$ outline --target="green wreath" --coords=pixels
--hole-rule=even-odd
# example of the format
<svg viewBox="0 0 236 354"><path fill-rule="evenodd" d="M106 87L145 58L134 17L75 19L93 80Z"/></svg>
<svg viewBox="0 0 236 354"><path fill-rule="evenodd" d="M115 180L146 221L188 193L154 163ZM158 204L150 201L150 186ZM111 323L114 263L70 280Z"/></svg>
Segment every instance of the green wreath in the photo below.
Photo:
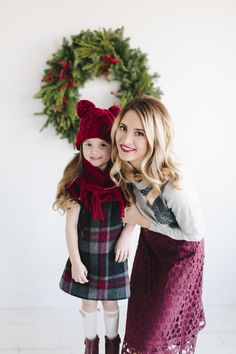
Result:
<svg viewBox="0 0 236 354"><path fill-rule="evenodd" d="M92 31L91 30L81 31L77 36L71 36L71 45L65 38L60 49L53 55L51 60L47 61L47 67L44 72L41 88L34 98L42 99L44 107L43 112L35 114L48 116L47 120L41 130L45 129L50 123L55 129L57 134L62 138L66 138L70 143L74 143L75 136L78 129L79 121L77 118L75 107L79 97L79 88L83 87L87 80L92 79L96 77L103 76L109 81L116 80L120 82L120 87L118 91L115 95L120 99L119 104L122 106L130 99L139 94L145 94L160 97L162 93L159 87L154 87L154 81L160 76L156 73L152 74L148 74L147 55L142 53L140 49L131 49L129 43L129 38L123 38L124 27L115 30L107 29Z"/></svg>

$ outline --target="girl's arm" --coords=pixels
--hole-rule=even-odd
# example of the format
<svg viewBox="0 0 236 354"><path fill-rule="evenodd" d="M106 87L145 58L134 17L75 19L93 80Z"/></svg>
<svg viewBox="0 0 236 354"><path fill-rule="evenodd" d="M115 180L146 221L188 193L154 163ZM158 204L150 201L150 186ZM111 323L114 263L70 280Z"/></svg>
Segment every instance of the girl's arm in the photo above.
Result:
<svg viewBox="0 0 236 354"><path fill-rule="evenodd" d="M123 262L127 259L129 255L129 251L130 241L135 225L133 224L125 224L125 225L118 240L117 241L115 247L115 261L118 262Z"/></svg>
<svg viewBox="0 0 236 354"><path fill-rule="evenodd" d="M88 282L87 275L88 273L86 268L82 262L80 257L78 243L78 235L77 226L81 207L77 203L74 207L67 211L66 216L66 240L70 259L72 266L72 277L74 280L83 284Z"/></svg>

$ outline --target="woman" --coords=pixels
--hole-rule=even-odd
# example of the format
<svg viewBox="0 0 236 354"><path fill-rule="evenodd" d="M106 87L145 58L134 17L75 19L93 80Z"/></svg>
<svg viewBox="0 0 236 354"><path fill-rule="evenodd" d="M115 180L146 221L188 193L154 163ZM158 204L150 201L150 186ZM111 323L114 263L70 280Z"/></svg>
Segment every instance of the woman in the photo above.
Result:
<svg viewBox="0 0 236 354"><path fill-rule="evenodd" d="M122 109L112 128L112 139L113 145L112 158L114 163L111 173L112 178L122 188L125 195L133 204L127 211L125 222L138 224L142 226L131 277L131 297L128 304L126 330L122 353L129 353L147 354L155 352L159 354L188 353L194 353L198 331L204 327L205 323L202 301L202 278L204 258L204 231L198 199L191 185L172 158L172 144L173 134L170 119L166 108L158 99L148 96L142 96L133 99Z"/></svg>

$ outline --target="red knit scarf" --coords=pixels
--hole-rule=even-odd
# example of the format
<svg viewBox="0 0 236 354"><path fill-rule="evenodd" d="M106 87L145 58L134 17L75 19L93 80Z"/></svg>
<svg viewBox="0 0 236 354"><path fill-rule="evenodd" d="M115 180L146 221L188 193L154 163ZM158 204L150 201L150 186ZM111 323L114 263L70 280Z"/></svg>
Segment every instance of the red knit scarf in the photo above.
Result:
<svg viewBox="0 0 236 354"><path fill-rule="evenodd" d="M91 165L88 161L83 158L82 162L83 170L83 174L70 183L67 188L73 199L77 200L81 200L88 210L92 211L92 219L95 220L99 218L104 221L104 216L102 210L101 205L106 202L112 200L117 200L119 206L120 216L122 219L124 216L125 202L120 188L116 186L114 182L110 179L110 165L103 171L98 168ZM76 188L77 185L80 188Z"/></svg>

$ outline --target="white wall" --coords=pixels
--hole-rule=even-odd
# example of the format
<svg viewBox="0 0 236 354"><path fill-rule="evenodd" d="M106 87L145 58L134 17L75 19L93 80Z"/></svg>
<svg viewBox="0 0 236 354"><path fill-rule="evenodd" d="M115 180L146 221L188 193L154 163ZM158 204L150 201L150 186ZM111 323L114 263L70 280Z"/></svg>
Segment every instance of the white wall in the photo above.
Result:
<svg viewBox="0 0 236 354"><path fill-rule="evenodd" d="M236 286L233 272L236 241L235 214L235 166L234 151L236 74L235 70L236 54L235 38L236 30L236 2L232 0L145 0L116 1L112 0L93 1L31 0L0 0L1 83L0 87L1 147L1 219L0 276L1 282L0 307L72 306L78 301L58 290L58 283L67 255L64 237L64 218L51 210L57 182L67 161L72 157L73 151L66 141L60 140L51 128L38 133L45 119L41 117L36 117L32 114L42 109L41 103L31 98L39 87L46 60L58 49L64 36L77 35L82 29L113 28L125 26L125 36L131 37L131 47L139 47L148 54L151 71L158 71L161 75L159 83L165 94L163 101L168 107L175 124L177 153L193 175L201 197L206 224L206 261L204 283L204 302L211 305L236 305ZM112 103L112 98L99 97L99 84L94 83L95 93L85 88L82 97L93 99L104 107Z"/></svg>

